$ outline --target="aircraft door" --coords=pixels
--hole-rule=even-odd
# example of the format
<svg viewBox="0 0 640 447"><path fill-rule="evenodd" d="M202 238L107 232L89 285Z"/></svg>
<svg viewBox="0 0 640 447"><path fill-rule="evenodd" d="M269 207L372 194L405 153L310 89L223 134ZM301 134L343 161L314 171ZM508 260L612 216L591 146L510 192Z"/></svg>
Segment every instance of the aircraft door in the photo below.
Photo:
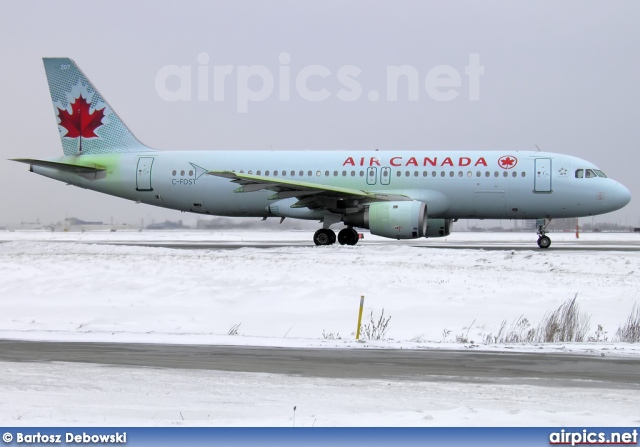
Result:
<svg viewBox="0 0 640 447"><path fill-rule="evenodd" d="M383 167L385 168L381 168L380 181L381 185L389 185L390 183L391 173L391 169L388 167Z"/></svg>
<svg viewBox="0 0 640 447"><path fill-rule="evenodd" d="M377 176L377 168L373 167L369 167L367 170L367 184L370 185L375 185L377 180L376 178Z"/></svg>
<svg viewBox="0 0 640 447"><path fill-rule="evenodd" d="M534 186L534 192L541 193L548 193L552 192L551 185L551 166L552 160L549 158L536 158L535 161Z"/></svg>
<svg viewBox="0 0 640 447"><path fill-rule="evenodd" d="M136 182L136 191L153 191L151 184L151 172L152 166L154 159L153 157L140 157L138 161L137 167Z"/></svg>

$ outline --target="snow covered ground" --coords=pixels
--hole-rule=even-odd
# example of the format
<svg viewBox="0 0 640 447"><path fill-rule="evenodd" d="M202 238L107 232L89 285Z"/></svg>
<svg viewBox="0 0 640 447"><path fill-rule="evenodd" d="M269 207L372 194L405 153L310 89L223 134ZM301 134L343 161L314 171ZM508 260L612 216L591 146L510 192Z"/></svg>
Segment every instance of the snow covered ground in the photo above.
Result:
<svg viewBox="0 0 640 447"><path fill-rule="evenodd" d="M554 246L564 250L537 250L534 234L508 233L493 234L455 233L449 238L395 243L368 235L356 247L310 247L308 232L181 232L50 233L46 232L0 232L0 338L43 340L154 342L321 347L384 347L555 351L640 356L640 346L612 341L616 330L640 301L640 251L617 251L622 247L640 245L640 236L633 234L583 234L577 242L573 234L552 234ZM1 363L0 422L6 425L167 425L290 425L293 405L298 405L297 425L411 425L637 425L639 393L626 390L568 389L506 385L304 379L277 375L103 367L91 365ZM577 293L580 309L591 317L591 336L601 324L600 341L580 344L523 345L508 346L482 343L487 334L496 334L502 321L524 316L533 324ZM360 296L365 295L365 322L370 314L391 316L387 340L360 344L353 342ZM209 243L218 241L251 246L234 250L183 250L113 244L142 241ZM514 247L506 250L451 248L457 244ZM604 251L576 250L586 246L610 247ZM339 333L341 339L325 340L322 333ZM239 324L238 335L226 335L232 326ZM281 241L276 247L259 247Z"/></svg>
<svg viewBox="0 0 640 447"><path fill-rule="evenodd" d="M587 234L577 242L572 234L553 235L554 247L594 244L613 247L612 251L543 251L533 247L535 235L514 233L494 234L456 233L446 240L423 240L421 248L368 236L357 246L309 247L309 233L248 232L207 233L193 232L68 233L16 232L0 233L0 269L1 337L26 339L246 344L289 346L326 345L322 333L339 333L343 340L331 340L330 346L353 345L360 295L365 295L365 314L392 316L387 342L376 342L377 347L432 343L449 348L458 346L456 335L480 345L478 349L492 348L481 343L486 334L496 334L503 319L510 323L522 315L534 323L577 293L582 311L591 316L592 333L601 325L609 342L629 314L634 303L640 302L640 251L618 252L614 249L640 243L640 237L633 234ZM274 248L251 247L234 250L179 250L168 248L97 244L148 240L168 244L184 242L290 242ZM492 250L428 248L433 245L475 242L491 246L531 247L531 250ZM635 345L609 344L567 345L563 349L596 349L609 348L638 354ZM240 324L238 337L225 335L234 324Z"/></svg>
<svg viewBox="0 0 640 447"><path fill-rule="evenodd" d="M639 392L626 389L566 388L523 385L385 380L361 380L306 378L287 375L168 369L109 367L80 364L3 363L0 385L0 425L15 426L286 426L293 426L293 407L297 406L295 427L357 426L637 426L640 422L638 411Z"/></svg>

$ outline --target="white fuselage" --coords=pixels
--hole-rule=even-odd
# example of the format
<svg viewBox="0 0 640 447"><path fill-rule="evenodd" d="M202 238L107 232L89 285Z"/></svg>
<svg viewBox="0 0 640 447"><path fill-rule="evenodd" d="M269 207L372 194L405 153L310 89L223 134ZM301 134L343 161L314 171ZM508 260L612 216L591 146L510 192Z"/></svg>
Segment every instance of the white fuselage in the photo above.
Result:
<svg viewBox="0 0 640 447"><path fill-rule="evenodd" d="M520 219L577 217L601 214L619 209L630 201L630 193L624 186L613 180L602 176L585 176L585 170L598 171L592 163L572 156L543 152L489 151L448 152L395 151L152 151L141 153L117 153L117 162L109 165L105 177L96 179L46 168L33 166L34 172L86 188L144 203L183 211L224 216L250 216L257 217L278 216L311 219L322 218L322 212L303 208L290 208L297 199L270 199L273 191L234 192L239 186L228 179L207 175L207 171L222 170L349 188L363 191L402 195L427 204L429 217L448 218L471 218ZM62 157L55 160L90 160L91 154L74 157Z"/></svg>

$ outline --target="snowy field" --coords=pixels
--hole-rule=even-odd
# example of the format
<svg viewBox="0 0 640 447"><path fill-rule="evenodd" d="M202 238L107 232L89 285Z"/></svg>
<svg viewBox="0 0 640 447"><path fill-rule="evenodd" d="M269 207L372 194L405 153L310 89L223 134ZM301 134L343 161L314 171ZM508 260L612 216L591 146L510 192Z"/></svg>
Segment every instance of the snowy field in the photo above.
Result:
<svg viewBox="0 0 640 447"><path fill-rule="evenodd" d="M640 236L633 234L582 234L578 241L573 234L552 234L552 250L543 251L536 248L534 233L456 233L445 239L398 242L367 236L358 246L311 247L309 232L190 232L49 233L45 232L0 232L0 339L188 343L312 347L470 349L569 352L640 357L640 346L614 341L615 330L628 318L634 303L640 303L640 252L619 249L640 246ZM0 424L9 425L291 425L292 407L298 405L297 425L638 425L638 391L589 388L562 389L530 386L393 381L308 379L277 375L103 367L93 365L0 363ZM591 343L508 345L483 342L488 334L497 334L503 319L510 323L523 315L533 324L576 294L582 312L591 317ZM360 295L365 295L365 322L370 314L391 316L386 341L354 342ZM179 249L116 244L147 241L167 244L213 244L250 245L239 249ZM232 326L239 324L238 335L227 335ZM322 334L339 334L340 339L325 339ZM459 245L505 249L455 248ZM585 247L605 248L600 250L581 250Z"/></svg>
<svg viewBox="0 0 640 447"><path fill-rule="evenodd" d="M365 295L365 316L391 315L387 342L376 342L376 346L434 345L455 348L457 335L479 344L478 349L491 349L481 342L488 333L496 334L503 319L510 323L522 315L534 323L577 293L582 311L591 316L592 333L601 325L609 342L636 302L640 303L640 251L615 251L628 246L640 246L638 234L583 234L578 242L572 234L553 234L554 248L587 246L612 247L604 251L541 250L535 247L535 235L523 233L484 234L455 233L447 239L422 240L417 248L414 241L397 242L369 236L357 246L311 247L308 232L213 232L179 232L54 233L42 232L0 232L0 275L1 337L46 340L123 341L291 346L353 346L360 295ZM182 250L111 244L144 241L168 244L226 243L252 246L230 250ZM640 352L635 345L609 344L597 345L549 347L563 350L613 348L632 354ZM514 247L502 250L430 248L449 244ZM342 340L324 341L322 332L340 334ZM239 323L238 336L227 336L230 327ZM262 249L260 243L280 245Z"/></svg>

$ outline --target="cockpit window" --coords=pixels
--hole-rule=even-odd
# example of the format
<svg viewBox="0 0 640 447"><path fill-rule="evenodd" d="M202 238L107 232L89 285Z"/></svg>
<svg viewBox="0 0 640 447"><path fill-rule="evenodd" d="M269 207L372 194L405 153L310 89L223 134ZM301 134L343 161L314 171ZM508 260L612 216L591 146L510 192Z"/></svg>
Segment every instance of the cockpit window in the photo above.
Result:
<svg viewBox="0 0 640 447"><path fill-rule="evenodd" d="M601 170L593 169L577 169L575 172L575 177L578 178L597 178L595 177L607 178L607 177Z"/></svg>

